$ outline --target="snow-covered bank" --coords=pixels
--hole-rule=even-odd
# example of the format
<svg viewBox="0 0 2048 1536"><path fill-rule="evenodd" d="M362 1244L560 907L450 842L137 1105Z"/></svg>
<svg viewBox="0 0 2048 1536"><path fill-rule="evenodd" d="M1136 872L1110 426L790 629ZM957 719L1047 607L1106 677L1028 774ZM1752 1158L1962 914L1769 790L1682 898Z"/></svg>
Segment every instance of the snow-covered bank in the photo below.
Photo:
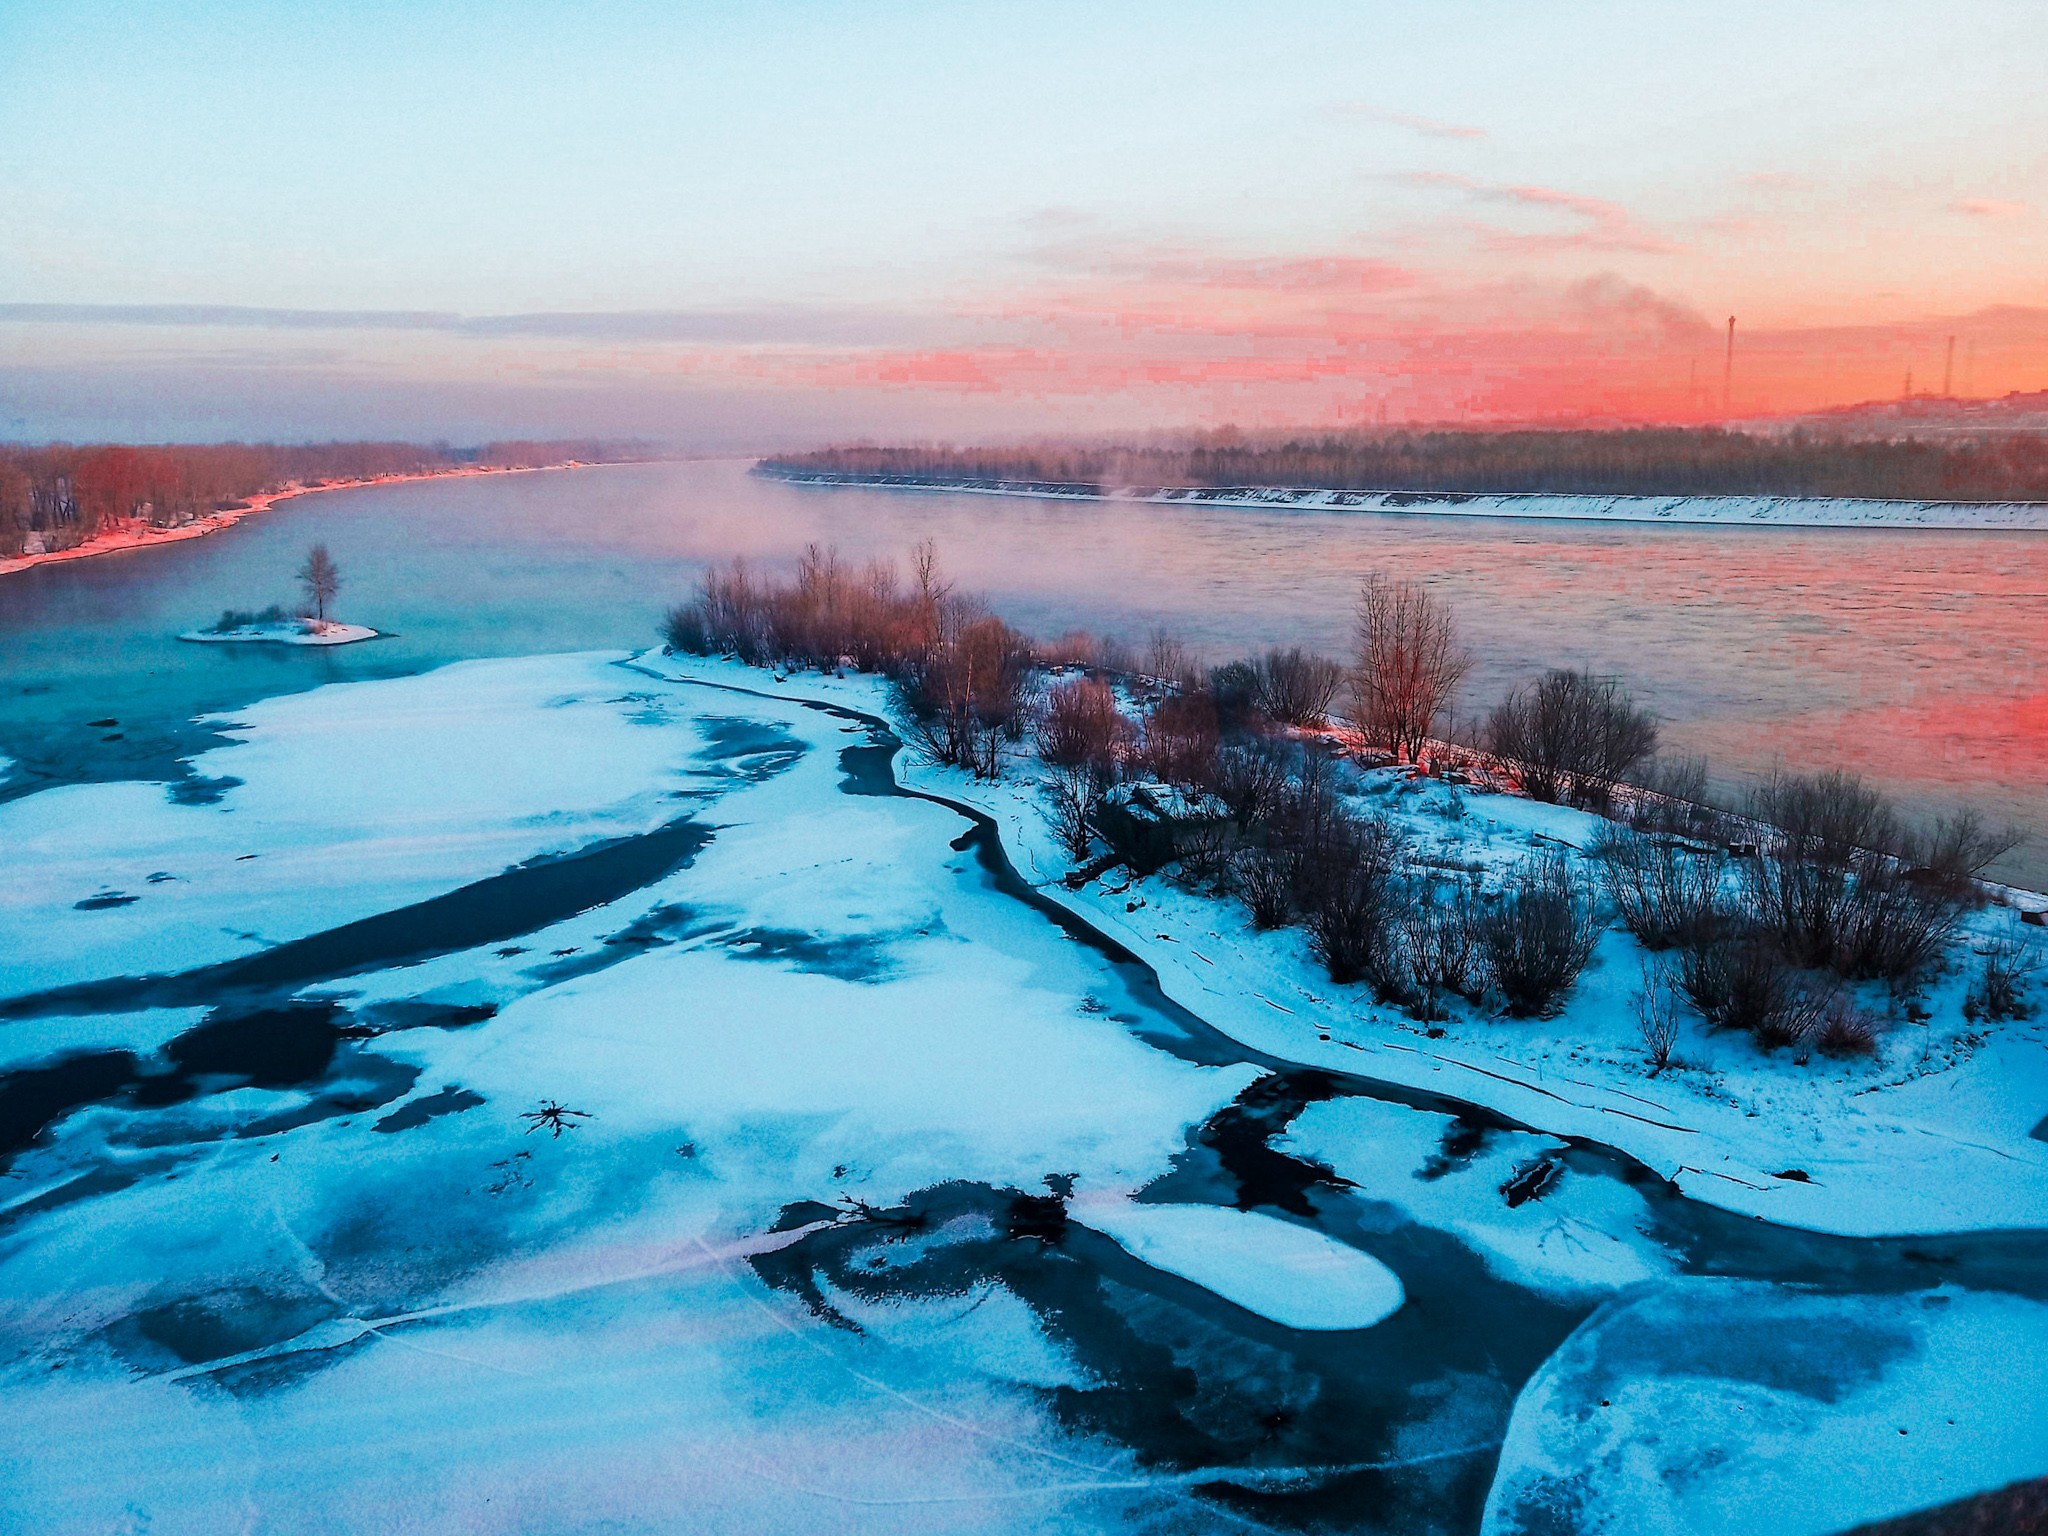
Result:
<svg viewBox="0 0 2048 1536"><path fill-rule="evenodd" d="M1091 486L1022 481L955 479L763 470L787 483L1084 501L1135 502L1169 505L1591 521L1758 526L2015 531L2048 531L2048 503L1923 502L1775 496L1670 496L1499 494L1274 487L1097 489Z"/></svg>
<svg viewBox="0 0 2048 1536"><path fill-rule="evenodd" d="M1610 931L1564 1013L1543 1022L1454 1018L1438 1037L1357 989L1330 985L1297 931L1254 932L1237 904L1192 894L1157 876L1133 885L1065 887L1071 863L1056 844L1027 771L991 784L905 756L897 768L905 783L978 808L994 819L1018 869L1043 892L1148 961L1169 996L1244 1045L1294 1063L1355 1074L1487 1107L1539 1131L1613 1147L1649 1167L1695 1199L1780 1224L1852 1237L2048 1227L2048 1144L2030 1134L2048 1112L2048 1024L2038 1018L1976 1028L1960 1017L1963 974L1946 976L1931 993L1932 1023L1897 1023L1880 1060L1800 1064L1759 1052L1748 1038L1692 1028L1680 1039L1680 1067L1653 1077L1645 1066L1630 999L1640 983L1640 949L1626 933ZM1426 850L1484 868L1508 868L1540 849L1587 846L1597 823L1583 812L1386 777L1376 805L1417 831ZM886 715L894 706L878 679L797 674L784 681L736 663L678 656L649 660L659 671L768 692L826 699ZM1995 909L1978 921L2018 931L2014 913Z"/></svg>
<svg viewBox="0 0 2048 1536"><path fill-rule="evenodd" d="M367 626L309 619L290 619L281 621L249 623L226 629L185 631L176 637L182 641L209 644L271 644L320 647L343 645L377 638L380 632Z"/></svg>

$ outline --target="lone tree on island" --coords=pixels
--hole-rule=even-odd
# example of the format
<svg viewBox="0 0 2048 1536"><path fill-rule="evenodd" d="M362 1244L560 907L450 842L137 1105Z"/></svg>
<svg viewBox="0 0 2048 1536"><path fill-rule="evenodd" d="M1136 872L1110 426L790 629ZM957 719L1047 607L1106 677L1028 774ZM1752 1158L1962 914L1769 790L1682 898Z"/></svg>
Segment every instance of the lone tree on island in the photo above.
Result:
<svg viewBox="0 0 2048 1536"><path fill-rule="evenodd" d="M306 594L307 601L313 606L315 619L324 624L327 606L336 598L341 581L338 568L322 542L312 546L297 576Z"/></svg>

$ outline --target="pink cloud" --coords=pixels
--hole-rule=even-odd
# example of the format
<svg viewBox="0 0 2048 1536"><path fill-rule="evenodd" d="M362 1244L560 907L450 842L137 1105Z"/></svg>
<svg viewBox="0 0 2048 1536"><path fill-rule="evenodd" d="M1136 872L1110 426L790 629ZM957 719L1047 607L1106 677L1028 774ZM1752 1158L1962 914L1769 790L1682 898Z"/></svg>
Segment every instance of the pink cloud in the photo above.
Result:
<svg viewBox="0 0 2048 1536"><path fill-rule="evenodd" d="M1470 141L1488 138L1488 130L1480 127L1456 124L1417 115L1391 111L1363 102L1339 103L1334 109L1338 114L1401 127L1422 136L1436 139Z"/></svg>
<svg viewBox="0 0 2048 1536"><path fill-rule="evenodd" d="M1994 219L2016 217L2029 212L2029 205L2023 201L1979 198L1967 198L1954 201L1949 206L1952 211L1973 217Z"/></svg>
<svg viewBox="0 0 2048 1536"><path fill-rule="evenodd" d="M1664 254L1676 254L1684 248L1664 235L1638 225L1628 211L1612 201L1538 185L1489 183L1445 171L1410 172L1398 178L1413 186L1458 192L1475 201L1558 212L1580 222L1576 228L1555 232L1522 232L1481 225L1477 230L1490 248L1506 252L1536 252L1579 249Z"/></svg>

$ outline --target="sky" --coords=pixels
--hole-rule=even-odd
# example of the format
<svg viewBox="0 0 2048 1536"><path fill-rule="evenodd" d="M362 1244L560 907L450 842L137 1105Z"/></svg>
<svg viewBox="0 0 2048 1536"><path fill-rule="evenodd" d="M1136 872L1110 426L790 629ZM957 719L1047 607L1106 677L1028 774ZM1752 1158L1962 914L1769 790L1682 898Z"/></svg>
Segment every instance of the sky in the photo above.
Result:
<svg viewBox="0 0 2048 1536"><path fill-rule="evenodd" d="M1930 391L1979 396L2048 388L2048 11L2038 0L1631 0L1177 3L620 3L0 0L0 439L636 436L712 451L850 438L987 438L1043 432L1437 421L1716 420Z"/></svg>

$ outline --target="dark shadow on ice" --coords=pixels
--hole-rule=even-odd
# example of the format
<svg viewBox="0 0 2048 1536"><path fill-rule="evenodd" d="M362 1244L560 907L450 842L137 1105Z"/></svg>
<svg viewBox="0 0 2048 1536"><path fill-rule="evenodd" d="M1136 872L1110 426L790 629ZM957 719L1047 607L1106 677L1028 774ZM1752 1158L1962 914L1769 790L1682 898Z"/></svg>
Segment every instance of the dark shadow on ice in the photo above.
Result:
<svg viewBox="0 0 2048 1536"><path fill-rule="evenodd" d="M518 937L611 902L688 866L714 836L713 829L686 817L645 834L605 841L572 853L544 856L431 899L278 945L253 956L165 976L116 978L76 984L0 1001L0 1019L213 1004L225 994L278 991L390 966L404 965Z"/></svg>
<svg viewBox="0 0 2048 1536"><path fill-rule="evenodd" d="M1569 1333L1580 1314L1521 1300L1511 1287L1494 1285L1502 1305L1475 1311L1461 1293L1455 1301L1468 1315L1447 1339L1444 1316L1418 1308L1365 1331L1300 1332L1251 1314L1190 1282L1146 1265L1062 1210L1059 1197L956 1181L918 1192L900 1207L854 1216L750 1262L764 1282L801 1301L820 1321L858 1335L863 1309L952 1300L970 1306L996 1286L1028 1305L1042 1331L1076 1366L1076 1385L1020 1385L1075 1434L1129 1446L1148 1471L1192 1479L1192 1489L1250 1517L1293 1529L1356 1528L1360 1510L1374 1511L1377 1529L1430 1533L1476 1529L1517 1382ZM785 1212L783 1227L817 1220L830 1209L808 1203Z"/></svg>

